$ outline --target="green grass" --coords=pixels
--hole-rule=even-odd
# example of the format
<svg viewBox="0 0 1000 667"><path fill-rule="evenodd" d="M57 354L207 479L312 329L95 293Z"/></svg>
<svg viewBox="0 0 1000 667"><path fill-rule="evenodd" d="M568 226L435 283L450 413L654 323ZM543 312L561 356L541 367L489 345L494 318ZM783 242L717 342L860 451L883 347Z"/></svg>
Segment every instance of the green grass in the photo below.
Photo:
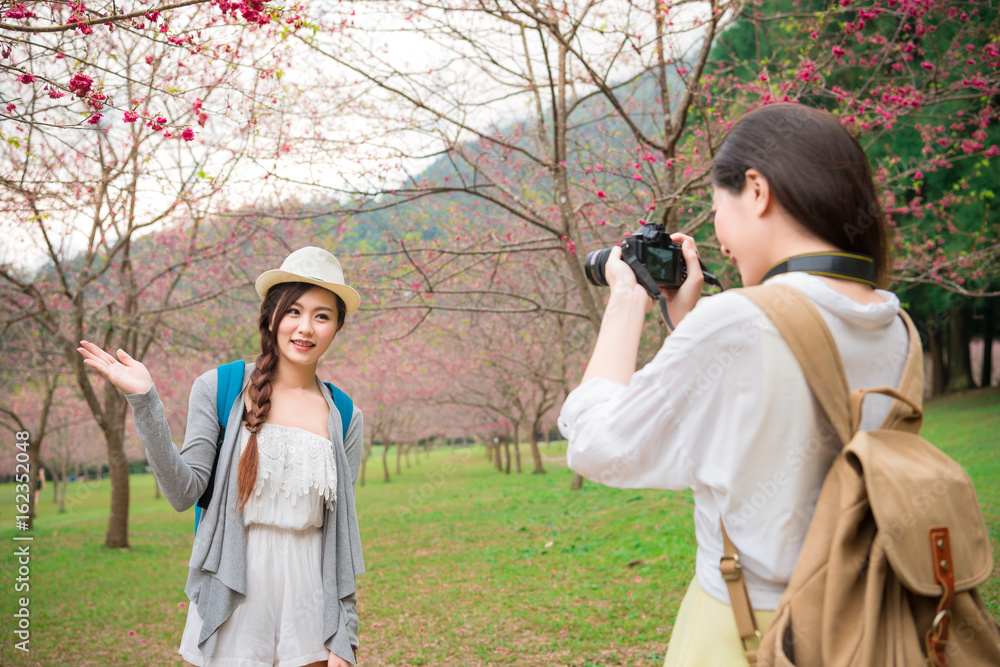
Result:
<svg viewBox="0 0 1000 667"><path fill-rule="evenodd" d="M369 482L357 495L367 571L359 580L362 662L372 665L661 665L674 614L695 566L690 494L608 489L589 483L578 493L568 491L571 474L560 462L564 448L553 444L545 449L547 475L502 475L488 464L481 449L439 450L384 484L378 459L369 462ZM59 515L48 490L43 493L31 564L31 654L14 650L11 621L16 602L13 528L0 526L0 542L7 544L0 559L0 662L4 665L148 665L181 664L176 652L187 611L183 591L192 536L193 512L176 514L163 499L154 500L151 475L132 477L131 550L104 549L109 492L108 481L71 484L67 497L70 511ZM988 390L928 403L924 434L965 466L975 482L996 554L1000 549L1000 461L996 435L1000 430L1000 392ZM995 576L980 589L995 617L1000 618L1000 581ZM13 485L0 486L0 522L12 524Z"/></svg>

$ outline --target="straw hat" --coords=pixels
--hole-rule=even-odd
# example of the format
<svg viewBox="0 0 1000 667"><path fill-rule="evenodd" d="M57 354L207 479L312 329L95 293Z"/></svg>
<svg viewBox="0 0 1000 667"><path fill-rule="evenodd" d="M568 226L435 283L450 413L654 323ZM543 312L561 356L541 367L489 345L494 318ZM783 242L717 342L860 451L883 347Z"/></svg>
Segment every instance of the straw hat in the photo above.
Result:
<svg viewBox="0 0 1000 667"><path fill-rule="evenodd" d="M313 284L324 288L339 296L345 303L347 316L358 310L360 303L360 297L357 291L345 283L341 265L334 255L318 247L306 246L293 252L285 259L280 268L266 271L257 278L254 288L263 300L270 288L280 283L301 282Z"/></svg>

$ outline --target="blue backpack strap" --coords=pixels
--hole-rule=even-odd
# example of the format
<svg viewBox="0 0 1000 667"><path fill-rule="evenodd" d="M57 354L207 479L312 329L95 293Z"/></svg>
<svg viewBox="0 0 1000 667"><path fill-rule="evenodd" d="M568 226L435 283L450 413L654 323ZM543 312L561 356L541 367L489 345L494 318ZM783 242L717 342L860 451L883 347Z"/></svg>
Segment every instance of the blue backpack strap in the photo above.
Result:
<svg viewBox="0 0 1000 667"><path fill-rule="evenodd" d="M245 370L245 363L242 359L219 366L217 370L218 377L217 396L217 415L220 431L218 442L222 442L230 413L233 405L241 389ZM208 486L205 493L195 506L195 533L200 522L203 507L207 507L211 500L217 463L219 454L217 450Z"/></svg>
<svg viewBox="0 0 1000 667"><path fill-rule="evenodd" d="M227 425L229 414L233 404L241 389L245 370L245 363L242 359L219 366L217 370L218 372L217 408L219 425L224 430Z"/></svg>
<svg viewBox="0 0 1000 667"><path fill-rule="evenodd" d="M342 438L346 446L346 437L353 414L354 403L352 399L344 392L331 383L325 382L323 383L330 389L334 403L340 413L343 429Z"/></svg>

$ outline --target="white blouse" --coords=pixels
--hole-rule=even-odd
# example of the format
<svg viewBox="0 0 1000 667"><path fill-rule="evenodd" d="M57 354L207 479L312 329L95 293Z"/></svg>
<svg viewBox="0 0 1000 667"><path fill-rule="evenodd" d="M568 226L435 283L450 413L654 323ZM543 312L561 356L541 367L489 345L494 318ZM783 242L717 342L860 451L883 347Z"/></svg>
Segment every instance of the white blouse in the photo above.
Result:
<svg viewBox="0 0 1000 667"><path fill-rule="evenodd" d="M257 435L258 455L258 476L254 491L244 509L244 525L261 524L284 528L300 529L323 526L324 506L332 510L336 499L337 472L330 440L301 428L265 423ZM244 426L241 436L241 453L248 441L250 433ZM309 494L310 489L317 489L319 493ZM280 495L284 502L276 502Z"/></svg>
<svg viewBox="0 0 1000 667"><path fill-rule="evenodd" d="M824 479L842 445L811 393L795 358L773 324L753 302L737 293L725 293L703 298L682 321L651 362L633 375L628 386L601 379L590 380L572 391L563 405L558 424L568 442L568 466L590 480L620 488L694 489L697 576L703 590L728 604L729 596L718 569L722 548L720 516L740 554L752 603L759 610L775 609L792 573ZM805 293L818 307L837 342L851 389L899 383L906 358L908 338L895 295L881 290L882 303L861 305L832 289L820 279L802 272L777 275L771 282L787 284ZM866 400L862 428L877 428L887 413L892 399L876 395Z"/></svg>

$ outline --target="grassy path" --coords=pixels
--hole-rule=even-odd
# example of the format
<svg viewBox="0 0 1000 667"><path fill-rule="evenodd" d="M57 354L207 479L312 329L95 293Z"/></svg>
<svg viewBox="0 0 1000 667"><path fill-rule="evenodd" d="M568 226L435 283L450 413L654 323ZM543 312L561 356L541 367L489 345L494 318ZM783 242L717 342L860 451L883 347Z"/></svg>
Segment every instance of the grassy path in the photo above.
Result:
<svg viewBox="0 0 1000 667"><path fill-rule="evenodd" d="M371 665L661 665L676 607L694 568L690 494L615 490L588 484L578 494L568 491L571 473L561 464L562 448L554 444L546 450L548 475L500 475L486 463L480 448L434 452L385 484L376 458L371 461L369 484L357 493L367 572L359 581L362 661ZM75 483L68 492L69 512L57 514L49 493L43 494L40 525L31 548L31 654L15 651L10 630L17 595L13 591L17 565L12 556L13 485L0 486L0 541L6 545L0 557L0 665L149 665L182 664L176 653L187 610L183 590L192 535L193 513L176 514L163 499L154 500L151 475L132 477L131 550L114 551L103 549L109 493L107 482ZM1000 393L992 390L930 403L924 434L967 467L975 482L996 553L1000 551ZM981 589L996 617L1000 618L1000 576Z"/></svg>

